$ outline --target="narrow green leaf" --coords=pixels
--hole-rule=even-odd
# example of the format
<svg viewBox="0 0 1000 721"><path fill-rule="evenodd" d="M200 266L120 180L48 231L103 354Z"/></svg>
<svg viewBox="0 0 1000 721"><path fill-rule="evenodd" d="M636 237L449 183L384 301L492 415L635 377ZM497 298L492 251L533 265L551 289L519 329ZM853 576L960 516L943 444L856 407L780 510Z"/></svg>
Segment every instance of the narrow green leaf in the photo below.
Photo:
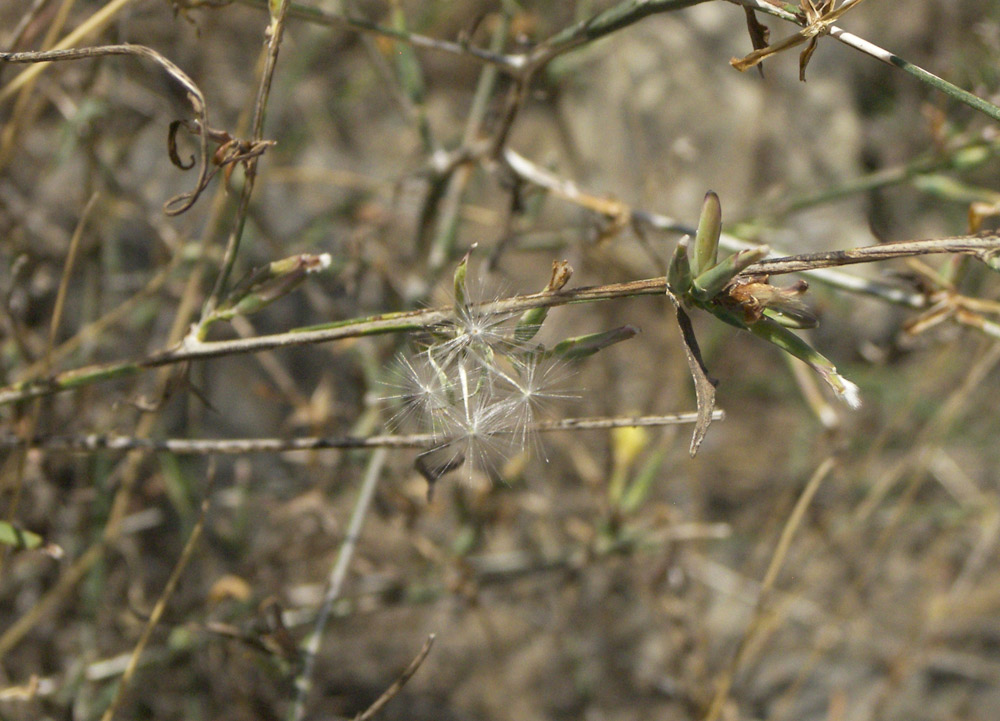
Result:
<svg viewBox="0 0 1000 721"><path fill-rule="evenodd" d="M623 513L629 514L636 510L647 498L658 475L660 469L666 457L666 449L661 448L654 452L633 478L620 502L619 506Z"/></svg>
<svg viewBox="0 0 1000 721"><path fill-rule="evenodd" d="M841 400L854 410L861 406L859 390L856 385L839 374L834 364L794 333L788 329L764 317L759 321L749 326L749 330L755 335L773 344L806 363L823 378Z"/></svg>
<svg viewBox="0 0 1000 721"><path fill-rule="evenodd" d="M626 325L615 329L566 339L555 345L546 355L557 356L565 360L575 361L588 357L609 346L632 338L638 333L638 329L630 325Z"/></svg>

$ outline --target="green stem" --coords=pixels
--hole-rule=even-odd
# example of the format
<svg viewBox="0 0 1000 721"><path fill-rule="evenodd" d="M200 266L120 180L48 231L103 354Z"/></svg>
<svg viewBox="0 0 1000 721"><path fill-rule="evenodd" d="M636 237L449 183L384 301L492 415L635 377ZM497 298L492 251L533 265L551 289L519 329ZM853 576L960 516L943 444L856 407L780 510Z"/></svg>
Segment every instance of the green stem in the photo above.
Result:
<svg viewBox="0 0 1000 721"><path fill-rule="evenodd" d="M995 120L1000 121L1000 108L906 60L893 53L836 26L830 26L828 34L843 43L875 58L889 65L899 68L924 83ZM730 2L775 16L804 27L803 23L799 18L785 10L762 0L728 0Z"/></svg>
<svg viewBox="0 0 1000 721"><path fill-rule="evenodd" d="M1000 108L977 96L910 62L899 56L883 49L853 34L835 27L830 30L831 36L850 46L904 71L917 79L956 100L988 116L994 120L1000 121Z"/></svg>
<svg viewBox="0 0 1000 721"><path fill-rule="evenodd" d="M202 342L191 335L176 347L140 359L76 369L45 378L28 380L0 388L0 406L110 379L134 374L144 369L191 361L364 336L413 331L431 328L453 318L455 310L451 307L383 314L297 329L285 333L224 341ZM777 274L818 270L835 266L933 254L967 254L983 258L1000 250L1000 236L993 235L896 242L847 250L766 260L748 267L746 273ZM516 296L476 306L477 312L502 315L515 315L531 309L647 295L664 295L667 287L666 278L658 277L622 283ZM921 296L908 295L897 298L896 302L914 308L925 307Z"/></svg>
<svg viewBox="0 0 1000 721"><path fill-rule="evenodd" d="M635 23L651 15L679 10L699 4L708 0L625 0L591 18L563 30L550 37L530 52L529 66L537 68L542 66L557 56L584 44L601 38Z"/></svg>

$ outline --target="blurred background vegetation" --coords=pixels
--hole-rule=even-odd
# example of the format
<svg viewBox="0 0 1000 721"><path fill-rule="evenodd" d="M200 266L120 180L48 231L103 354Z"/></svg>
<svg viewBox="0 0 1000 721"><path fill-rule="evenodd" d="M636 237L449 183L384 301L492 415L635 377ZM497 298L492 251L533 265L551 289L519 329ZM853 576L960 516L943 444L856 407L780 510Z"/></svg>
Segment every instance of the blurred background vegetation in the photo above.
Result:
<svg viewBox="0 0 1000 721"><path fill-rule="evenodd" d="M307 718L351 717L365 709L396 679L432 632L437 642L416 675L379 715L399 719L798 719L993 719L1000 713L1000 602L996 339L949 322L915 335L903 327L916 313L814 285L809 295L822 323L808 338L862 389L863 409L820 420L788 363L777 350L701 315L693 319L726 416L691 460L685 428L545 434L545 456L509 458L489 484L443 477L431 502L410 450L391 451L312 675ZM285 719L294 705L295 646L308 632L342 542L370 452L337 450L205 457L6 450L1 475L5 518L59 546L61 558L24 548L6 553L0 578L0 717L12 719L99 719L208 499L203 532L117 710L120 719ZM766 60L764 74L736 72L728 61L752 51L743 8L722 1L648 18L557 58L534 79L507 146L589 194L694 224L706 189L721 196L726 231L792 254L967 233L970 202L997 203L997 124L890 66L823 37L800 83L797 50ZM570 261L573 287L660 276L678 235L617 224L592 209L524 186L487 161L466 166L464 185L434 206L433 154L497 132L512 81L501 73L469 131L484 65L474 59L289 17L268 104L264 137L277 142L263 154L234 275L296 253L331 253L333 266L261 312L212 331L213 339L253 335L448 301L454 265L474 242L473 267L497 258L488 285L504 295L543 289L554 259ZM224 190L221 175L189 212L167 218L162 203L195 182L166 157L168 125L191 111L179 88L154 64L126 56L53 64L26 93L0 92L0 271L2 384L39 375L73 232L82 227L50 363L55 371L155 352L193 321L215 278L236 211L242 169ZM149 435L159 438L331 436L382 432L387 417L378 380L407 339L388 335L192 363L187 374L152 371L0 409L8 433ZM205 93L211 125L245 138L259 78L268 8L250 0L215 6L136 0L80 45L127 42L150 46L181 67ZM642 333L573 367L573 398L555 407L564 416L659 414L693 410L694 393L667 299L642 297L553 309L543 342L630 324ZM867 2L843 17L843 27L995 103L1000 99L1000 3L978 0L926 0L920 3ZM505 51L518 52L613 5L582 0L574 3L362 2L349 14L435 38L486 47L509 21ZM2 50L40 49L95 16L104 3L51 1L0 5ZM772 583L763 584L802 490L831 455L838 460L807 505ZM963 275L961 290L989 302L998 296L997 277L978 265ZM897 261L850 272L911 284L915 266ZM609 501L608 484L617 476L635 490L630 505ZM128 501L115 534L105 535L116 498ZM8 84L29 65L0 64L0 83ZM761 14L776 39L796 28ZM35 14L10 46L32 4ZM181 133L182 158L195 146ZM984 148L971 163L962 148Z"/></svg>

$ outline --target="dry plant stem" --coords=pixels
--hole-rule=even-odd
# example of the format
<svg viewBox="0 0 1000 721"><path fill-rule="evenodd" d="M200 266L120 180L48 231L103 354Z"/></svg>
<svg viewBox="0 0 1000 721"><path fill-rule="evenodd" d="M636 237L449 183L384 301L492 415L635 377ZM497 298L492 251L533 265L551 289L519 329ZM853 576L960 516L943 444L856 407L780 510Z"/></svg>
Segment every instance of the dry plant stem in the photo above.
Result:
<svg viewBox="0 0 1000 721"><path fill-rule="evenodd" d="M835 459L830 457L821 463L808 482L786 522L762 582L750 624L737 646L730 663L720 679L704 721L715 721L719 719L729 695L735 676L746 656L746 651L761 625L775 580L785 560L793 538L804 516L805 512L823 481L835 466Z"/></svg>
<svg viewBox="0 0 1000 721"><path fill-rule="evenodd" d="M102 716L100 721L111 721L124 699L125 692L131 681L143 652L148 643L153 631L158 624L165 610L167 603L175 590L182 574L188 563L201 536L209 506L207 497L202 503L199 516L172 572L146 623L129 659L128 664L117 687L113 700Z"/></svg>
<svg viewBox="0 0 1000 721"><path fill-rule="evenodd" d="M524 57L520 55L508 55L479 48L466 43L438 39L411 32L382 25L359 17L329 12L310 6L293 2L288 15L293 18L331 27L344 27L361 32L405 42L416 48L427 49L468 57L496 66L508 72L517 72L524 63ZM235 0L239 3L266 9L267 0Z"/></svg>
<svg viewBox="0 0 1000 721"><path fill-rule="evenodd" d="M383 78L393 90L405 118L415 125L425 153L433 154L440 148L434 137L427 112L425 78L412 47L405 43L397 44L392 53L395 57L395 73L369 34L361 37L372 61L382 72ZM393 0L390 4L390 13L396 27L403 32L407 31L406 15L401 5L401 0ZM347 3L347 9L356 13L356 3Z"/></svg>
<svg viewBox="0 0 1000 721"><path fill-rule="evenodd" d="M149 368L270 349L373 335L422 330L437 326L453 318L453 308L447 307L386 314L247 339L207 342L198 341L190 336L182 344L141 359L86 367L57 374L49 378L23 381L0 389L0 406L102 381L133 375ZM744 274L766 273L776 275L785 273L822 270L834 266L943 253L966 254L981 257L1000 250L1000 235L977 236L897 242L846 250L773 259L750 266ZM664 277L629 282L513 297L477 306L484 314L512 314L531 309L646 295L663 295L667 287ZM925 307L925 299L921 294L903 293L893 301L915 308Z"/></svg>
<svg viewBox="0 0 1000 721"><path fill-rule="evenodd" d="M356 717L355 721L370 721L390 700L396 696L403 687L419 668L429 653L436 637L436 634L430 634L417 655L396 681L366 710Z"/></svg>
<svg viewBox="0 0 1000 721"><path fill-rule="evenodd" d="M284 402L294 409L296 413L303 413L305 417L309 417L309 398L296 386L296 381L291 372L274 353L264 352L255 356L255 360L269 377L274 385L283 395ZM241 338L253 337L258 333L249 320L243 316L234 316L230 322L233 328Z"/></svg>
<svg viewBox="0 0 1000 721"><path fill-rule="evenodd" d="M202 319L207 318L220 302L227 288L229 279L235 262L244 229L251 196L254 188L258 158L256 155L244 163L244 181L233 225L226 247L221 268L211 295L206 304ZM255 100L251 130L251 142L256 143L263 140L263 125L279 51L283 36L290 0L280 0L277 11L271 19L266 32L268 39L264 65ZM201 136L204 141L206 133L202 131Z"/></svg>
<svg viewBox="0 0 1000 721"><path fill-rule="evenodd" d="M70 278L75 267L84 227L97 200L98 196L95 192L85 205L70 241L66 258L50 322L49 335L44 358L45 373L51 368L51 359L59 327L65 306L65 300L68 292Z"/></svg>
<svg viewBox="0 0 1000 721"><path fill-rule="evenodd" d="M4 630L0 638L0 660L4 657L39 621L51 612L86 574L97 560L103 555L106 540L102 539L87 549L59 578L55 585L48 589L44 596L26 612Z"/></svg>
<svg viewBox="0 0 1000 721"><path fill-rule="evenodd" d="M378 34L411 44L415 47L424 47L475 58L507 72L516 79L513 92L491 147L490 156L497 157L503 150L515 120L528 94L532 79L536 73L558 56L636 23L650 15L680 10L709 0L626 0L592 17L562 30L525 53L505 55L499 51L502 46L493 44L488 51L479 50L466 43L456 43L437 40L340 14L328 13L296 5L291 15L327 25L345 25L360 31ZM455 231L446 223L441 223L445 230L439 237L448 238ZM240 0L249 4L265 6L260 0ZM462 167L460 177L468 174Z"/></svg>
<svg viewBox="0 0 1000 721"><path fill-rule="evenodd" d="M174 453L180 455L266 453L308 450L376 448L424 448L441 444L442 440L439 435L425 434L294 438L200 439L157 439L91 434L93 435L36 437L29 445L22 437L0 434L0 449L32 447L54 452L132 451L137 450ZM697 413L677 413L663 415L569 418L536 423L529 430L542 433L562 431L603 430L624 427L647 427L685 424L695 422ZM725 414L719 409L713 413L713 420L724 420Z"/></svg>
<svg viewBox="0 0 1000 721"><path fill-rule="evenodd" d="M895 485L905 477L910 478L910 485L923 482L926 478L926 471L939 447L934 439L944 436L964 411L968 408L970 395L980 389L987 376L1000 364L1000 344L993 344L970 366L960 387L953 392L914 437L910 452L873 484L866 498L858 507L851 520L850 529L856 531L858 525L868 523ZM902 510L893 513L891 521L886 523L873 552L867 555L866 579L873 576L879 552L888 543L897 524L902 521Z"/></svg>
<svg viewBox="0 0 1000 721"><path fill-rule="evenodd" d="M905 517L913 512L911 505L918 490L928 477L928 470L941 446L941 440L960 420L961 413L969 407L969 395L981 388L986 376L995 370L1000 360L1000 344L993 343L971 364L962 385L949 396L937 412L912 435L911 451L873 483L867 496L837 532L832 541L834 547L843 547L847 538L866 538L874 523L875 512L881 508L889 515L888 520L881 517L877 524L879 535L873 546L868 549L851 585L851 592L844 593L830 613L833 619L842 619L854 612L855 599L866 596L868 584L877 579L877 569L884 564L884 552ZM917 632L908 639L901 639L902 650L894 655L893 673L887 675L882 697L876 700L880 704L886 700L884 694L890 693L914 671L914 659L923 662L927 648L923 628L932 629L934 624L928 619L910 626ZM889 506L883 504L893 487L906 480L906 486ZM938 378L945 369L940 366L929 368L929 377ZM869 452L869 461L880 453L877 448ZM901 417L909 418L913 412L909 409L902 412ZM869 716L877 719L881 715L874 711ZM915 396L912 404L920 402Z"/></svg>
<svg viewBox="0 0 1000 721"><path fill-rule="evenodd" d="M206 186L209 172L209 157L207 132L203 131L208 127L207 110L203 95L195 83L175 64L151 48L139 45L110 45L85 48L18 53L0 52L0 61L19 63L39 63L53 61L77 60L98 57L123 55L143 57L154 61L187 91L187 97L192 106L203 132L199 133L199 175L194 190L169 199L163 208L168 215L176 215L184 212L192 206ZM0 99L4 94L0 90Z"/></svg>
<svg viewBox="0 0 1000 721"><path fill-rule="evenodd" d="M989 255L997 253L1000 248L1000 236L985 235L981 236L958 236L935 239L908 241L895 241L852 249L798 255L762 261L749 267L746 272L775 275L862 263L933 254L959 254L970 255L986 260Z"/></svg>
<svg viewBox="0 0 1000 721"><path fill-rule="evenodd" d="M71 48L85 38L100 32L114 19L115 15L135 0L112 0L108 4L92 15L74 31L69 34L53 48L53 51L65 50ZM27 83L36 77L48 67L49 62L41 62L27 69L14 78L11 82L0 88L0 102L5 100Z"/></svg>
<svg viewBox="0 0 1000 721"><path fill-rule="evenodd" d="M433 142L429 132L429 124L426 114L426 109L419 106L405 90L399 76L393 72L393 68L370 34L364 34L362 41L370 62L383 83L393 90L392 96L402 113L403 117L419 126L422 140L425 144L425 150L429 149L428 144ZM356 3L351 0L342 0L338 4L345 12L357 13ZM315 9L293 4L289 6L288 18L295 15L295 8L311 12ZM390 28L390 33L398 33L404 36L409 32L404 28ZM267 2L257 4L266 8Z"/></svg>
<svg viewBox="0 0 1000 721"><path fill-rule="evenodd" d="M331 572L326 593L311 633L304 643L302 668L296 679L296 697L289 716L292 721L302 721L305 714L305 707L312 684L312 677L323 634L335 601L340 597L344 581L357 544L359 535L376 490L388 452L381 448L374 451L369 461L354 509L335 564Z"/></svg>

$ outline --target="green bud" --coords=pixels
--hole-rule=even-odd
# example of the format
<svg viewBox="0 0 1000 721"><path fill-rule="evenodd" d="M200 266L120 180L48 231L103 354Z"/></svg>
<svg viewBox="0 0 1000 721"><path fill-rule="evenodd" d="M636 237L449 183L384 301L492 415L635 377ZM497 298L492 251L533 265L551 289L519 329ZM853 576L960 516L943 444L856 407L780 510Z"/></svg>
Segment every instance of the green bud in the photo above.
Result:
<svg viewBox="0 0 1000 721"><path fill-rule="evenodd" d="M276 261L252 271L236 285L207 321L205 325L218 320L227 320L236 315L248 315L257 311L294 290L309 274L324 270L332 264L332 258L329 253L319 254L301 254Z"/></svg>
<svg viewBox="0 0 1000 721"><path fill-rule="evenodd" d="M716 264L718 247L722 226L722 217L721 204L717 194L710 190L705 196L695 238L694 253L691 264L691 274L696 277Z"/></svg>
<svg viewBox="0 0 1000 721"><path fill-rule="evenodd" d="M530 341L536 334L547 316L548 307L541 307L527 310L523 313L514 330L514 339L517 344L524 344ZM561 261L553 261L551 278L542 294L558 292L568 283L573 271L566 260Z"/></svg>
<svg viewBox="0 0 1000 721"><path fill-rule="evenodd" d="M467 304L466 282L468 262L471 254L476 247L474 244L463 257L456 268L453 279L455 306L457 308L464 308Z"/></svg>

